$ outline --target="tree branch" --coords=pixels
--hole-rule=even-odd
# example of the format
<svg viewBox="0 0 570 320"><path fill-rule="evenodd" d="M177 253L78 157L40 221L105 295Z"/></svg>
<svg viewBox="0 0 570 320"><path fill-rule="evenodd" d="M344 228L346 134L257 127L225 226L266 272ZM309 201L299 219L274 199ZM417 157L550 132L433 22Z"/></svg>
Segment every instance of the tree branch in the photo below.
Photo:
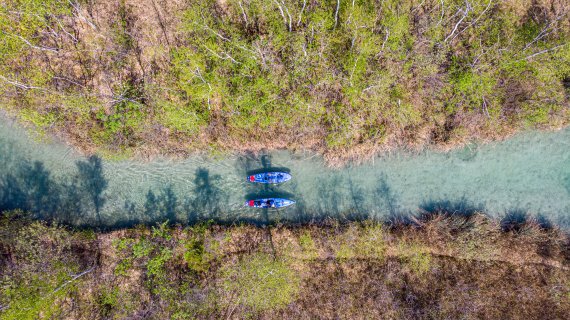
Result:
<svg viewBox="0 0 570 320"><path fill-rule="evenodd" d="M451 41L453 41L453 40L467 29L475 24L487 11L490 7L493 1L494 0L489 0L489 2L487 6L481 14L472 22L467 26L464 28L453 37Z"/></svg>
<svg viewBox="0 0 570 320"><path fill-rule="evenodd" d="M73 278L67 281L63 284L54 290L51 294L54 294L68 285L80 277L93 271L95 267L96 266L92 266L91 268L80 273L72 277Z"/></svg>
<svg viewBox="0 0 570 320"><path fill-rule="evenodd" d="M27 89L25 90L35 89L44 91L48 91L47 89L39 87L31 86L26 84L11 80L1 75L0 74L0 79L6 82L7 83L12 85L21 89Z"/></svg>
<svg viewBox="0 0 570 320"><path fill-rule="evenodd" d="M340 6L340 0L337 0L337 4L335 14L335 21L334 28L336 28L338 21L338 14Z"/></svg>
<svg viewBox="0 0 570 320"><path fill-rule="evenodd" d="M238 3L241 9L243 16L246 26L247 28L248 23L248 19L245 11L242 5L242 3L240 0Z"/></svg>
<svg viewBox="0 0 570 320"><path fill-rule="evenodd" d="M285 16L283 9L280 4L277 0L273 0L276 5L277 5L281 15L283 19L286 26L288 26L287 18ZM289 26L289 31L291 31L291 29Z"/></svg>
<svg viewBox="0 0 570 320"><path fill-rule="evenodd" d="M300 25L302 18L303 13L305 9L307 0L303 0L303 6L300 12L299 17L297 24L298 25Z"/></svg>
<svg viewBox="0 0 570 320"><path fill-rule="evenodd" d="M543 50L528 56L523 59L526 60L527 60L539 55L556 50L560 48L569 44L568 42L548 49Z"/></svg>
<svg viewBox="0 0 570 320"><path fill-rule="evenodd" d="M444 39L444 42L447 42L448 39L453 36L456 31L458 27L462 22L468 15L471 9L469 2L466 2L466 6L465 10L461 10L460 8L460 12L463 12L463 15L461 19L455 24L454 28L450 34Z"/></svg>
<svg viewBox="0 0 570 320"><path fill-rule="evenodd" d="M18 38L32 48L37 49L43 51L50 51L56 53L58 53L58 51L56 48L52 48L46 47L37 46L33 44L29 41L23 37L19 35L15 34L6 34L9 36Z"/></svg>

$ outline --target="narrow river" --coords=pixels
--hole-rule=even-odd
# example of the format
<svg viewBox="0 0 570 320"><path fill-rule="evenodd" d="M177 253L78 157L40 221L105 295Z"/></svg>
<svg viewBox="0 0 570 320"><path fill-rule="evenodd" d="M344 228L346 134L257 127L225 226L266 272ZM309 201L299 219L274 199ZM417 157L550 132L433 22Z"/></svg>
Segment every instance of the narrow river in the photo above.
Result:
<svg viewBox="0 0 570 320"><path fill-rule="evenodd" d="M62 143L37 142L25 131L10 121L2 119L0 123L0 209L19 208L33 212L39 219L54 219L79 226L118 227L141 223L152 223L167 219L184 223L213 219L224 222L245 221L260 223L279 221L301 222L331 217L343 219L358 219L371 218L389 220L438 209L461 213L484 211L496 218L521 219L527 214L564 227L570 227L570 129L553 132L527 132L503 142L480 145L473 144L451 152L426 151L412 155L402 151L378 157L366 164L349 166L340 170L327 168L320 157L311 153L273 152L264 156L238 155L217 159L198 155L182 161L159 159L151 162L133 161L107 161L96 157L84 158ZM292 180L280 186L266 187L255 186L245 181L248 173L271 168L283 169L294 175ZM290 208L265 211L242 207L245 200L257 196L279 196L293 199L298 202Z"/></svg>

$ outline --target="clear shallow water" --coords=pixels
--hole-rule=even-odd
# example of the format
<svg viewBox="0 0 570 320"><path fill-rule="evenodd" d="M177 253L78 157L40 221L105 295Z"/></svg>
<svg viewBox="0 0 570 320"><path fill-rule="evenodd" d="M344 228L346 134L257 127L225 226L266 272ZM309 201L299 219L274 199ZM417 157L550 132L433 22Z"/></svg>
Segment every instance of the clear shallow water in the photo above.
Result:
<svg viewBox="0 0 570 320"><path fill-rule="evenodd" d="M372 163L340 169L326 169L321 157L308 153L274 152L263 156L243 155L217 159L197 156L181 161L162 159L147 163L136 161L106 161L96 157L84 158L62 143L37 143L23 130L7 120L0 121L0 209L20 208L34 212L41 219L55 219L76 225L114 227L168 220L190 223L200 220L215 219L223 222L242 221L265 223L272 221L289 221L298 222L329 217L344 219L358 219L367 218L388 219L440 209L462 212L481 210L495 217L530 215L539 216L564 227L570 227L570 129L554 132L530 132L499 143L473 145L447 153L428 151L413 155L400 152L375 158ZM248 174L266 168L280 168L291 173L294 179L282 185L272 187L252 185L245 180ZM262 210L242 207L246 199L263 196L278 196L297 200L297 205L279 210Z"/></svg>

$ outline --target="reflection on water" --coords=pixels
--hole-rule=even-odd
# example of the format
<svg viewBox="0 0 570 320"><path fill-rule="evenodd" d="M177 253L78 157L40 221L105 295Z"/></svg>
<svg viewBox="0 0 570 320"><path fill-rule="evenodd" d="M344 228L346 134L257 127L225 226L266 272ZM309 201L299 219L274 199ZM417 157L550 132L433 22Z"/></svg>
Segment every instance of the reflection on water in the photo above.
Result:
<svg viewBox="0 0 570 320"><path fill-rule="evenodd" d="M503 228L515 228L530 217L535 217L545 226L555 222L570 227L570 129L548 133L528 133L503 142L480 146L474 144L450 153L428 151L413 156L401 152L377 158L373 163L336 170L326 168L320 158L311 154L279 152L263 155L246 154L218 160L197 156L181 161L161 159L152 162L122 161L105 161L96 156L83 158L61 143L36 143L22 130L6 121L0 124L0 210L20 208L32 212L37 218L60 221L82 226L117 227L168 220L172 222L191 223L212 218L220 222L251 222L262 224L278 221L302 222L327 218L405 220L412 214L428 214L439 211L468 215L481 210L503 219ZM243 207L244 200L258 197L280 197L296 200L295 206L275 210L263 210ZM247 175L267 170L291 172L293 179L281 185L255 185L246 181Z"/></svg>

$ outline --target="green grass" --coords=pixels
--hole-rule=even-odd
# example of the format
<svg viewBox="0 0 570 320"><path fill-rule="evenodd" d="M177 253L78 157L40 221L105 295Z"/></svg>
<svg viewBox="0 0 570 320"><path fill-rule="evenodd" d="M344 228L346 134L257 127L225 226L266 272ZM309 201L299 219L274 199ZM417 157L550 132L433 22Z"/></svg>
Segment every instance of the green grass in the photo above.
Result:
<svg viewBox="0 0 570 320"><path fill-rule="evenodd" d="M432 262L432 256L428 251L426 246L416 243L409 243L405 241L401 241L398 249L400 255L404 260L407 265L412 272L414 274L419 277L430 271L433 265Z"/></svg>
<svg viewBox="0 0 570 320"><path fill-rule="evenodd" d="M299 245L300 245L304 255L307 259L312 260L317 258L318 254L315 242L310 232L305 232L299 236Z"/></svg>
<svg viewBox="0 0 570 320"><path fill-rule="evenodd" d="M225 291L236 293L236 303L251 308L252 311L258 312L270 309L277 310L283 308L294 300L299 290L300 280L294 271L283 261L277 260L266 254L259 253L244 259L233 266L229 266L222 270L221 277Z"/></svg>

